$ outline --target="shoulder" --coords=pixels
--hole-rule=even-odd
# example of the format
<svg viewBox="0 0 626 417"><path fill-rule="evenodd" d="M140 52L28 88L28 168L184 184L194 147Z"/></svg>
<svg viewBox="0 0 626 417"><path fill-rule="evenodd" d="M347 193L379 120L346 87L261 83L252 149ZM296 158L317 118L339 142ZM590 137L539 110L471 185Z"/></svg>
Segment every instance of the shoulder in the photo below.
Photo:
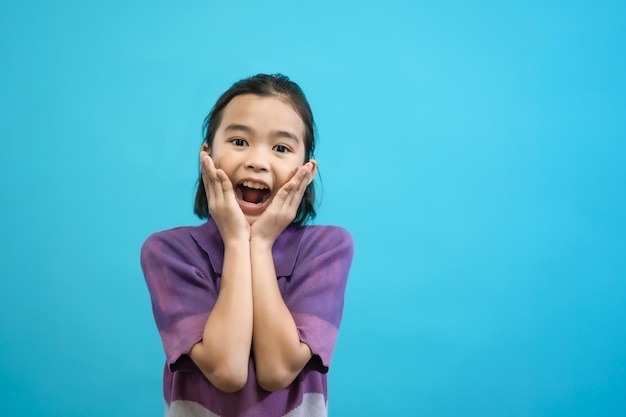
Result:
<svg viewBox="0 0 626 417"><path fill-rule="evenodd" d="M340 258L350 263L352 259L354 250L354 244L352 236L348 230L338 226L321 226L315 225L313 226L304 226L300 243L299 251L300 255L299 257L301 261L322 256L330 256L334 258Z"/></svg>
<svg viewBox="0 0 626 417"><path fill-rule="evenodd" d="M307 245L317 247L332 247L337 246L348 247L352 249L354 245L352 236L349 231L342 227L338 226L325 225L323 226L313 225L315 226L304 226L302 241L303 245Z"/></svg>
<svg viewBox="0 0 626 417"><path fill-rule="evenodd" d="M203 226L182 226L157 232L150 235L144 242L141 248L141 258L150 257L160 254L166 254L183 256L184 254L188 254L198 247L194 234L198 232Z"/></svg>
<svg viewBox="0 0 626 417"><path fill-rule="evenodd" d="M147 248L148 249L157 246L170 243L184 243L191 239L191 231L195 228L192 226L184 226L182 227L177 227L153 233L145 240L142 246L142 250Z"/></svg>
<svg viewBox="0 0 626 417"><path fill-rule="evenodd" d="M296 267L312 263L320 263L337 262L348 265L350 264L353 256L353 238L346 229L336 226L310 226L290 227L281 234L274 245L273 252L277 276L290 276Z"/></svg>

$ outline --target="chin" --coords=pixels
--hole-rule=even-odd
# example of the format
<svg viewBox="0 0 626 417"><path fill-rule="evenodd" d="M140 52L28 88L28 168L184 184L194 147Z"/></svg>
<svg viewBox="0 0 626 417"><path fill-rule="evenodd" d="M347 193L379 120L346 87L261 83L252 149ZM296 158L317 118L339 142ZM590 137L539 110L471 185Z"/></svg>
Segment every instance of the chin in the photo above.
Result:
<svg viewBox="0 0 626 417"><path fill-rule="evenodd" d="M260 216L256 215L245 215L245 217L251 227L257 220L258 220Z"/></svg>

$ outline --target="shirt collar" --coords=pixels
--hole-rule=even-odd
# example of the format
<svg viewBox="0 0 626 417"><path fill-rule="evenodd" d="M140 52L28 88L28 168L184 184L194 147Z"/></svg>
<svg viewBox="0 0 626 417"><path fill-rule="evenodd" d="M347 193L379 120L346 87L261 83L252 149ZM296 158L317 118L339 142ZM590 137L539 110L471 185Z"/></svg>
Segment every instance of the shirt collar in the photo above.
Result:
<svg viewBox="0 0 626 417"><path fill-rule="evenodd" d="M303 227L290 226L281 233L274 244L272 250L274 261L275 269L277 277L282 277L291 276L297 259L302 238L305 228ZM200 226L192 228L190 233L199 246L207 253L212 268L216 273L221 275L222 271L224 252L224 247L222 239L214 219L210 218L207 222Z"/></svg>

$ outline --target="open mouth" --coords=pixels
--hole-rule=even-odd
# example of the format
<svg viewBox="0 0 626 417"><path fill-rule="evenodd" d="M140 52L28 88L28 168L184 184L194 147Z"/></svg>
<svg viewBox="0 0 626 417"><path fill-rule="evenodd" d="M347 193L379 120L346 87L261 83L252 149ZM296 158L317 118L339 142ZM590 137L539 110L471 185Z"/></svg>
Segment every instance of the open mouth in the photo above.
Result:
<svg viewBox="0 0 626 417"><path fill-rule="evenodd" d="M244 181L236 185L236 195L238 199L247 203L252 204L261 204L267 201L270 195L270 191L268 187L263 184L250 181Z"/></svg>

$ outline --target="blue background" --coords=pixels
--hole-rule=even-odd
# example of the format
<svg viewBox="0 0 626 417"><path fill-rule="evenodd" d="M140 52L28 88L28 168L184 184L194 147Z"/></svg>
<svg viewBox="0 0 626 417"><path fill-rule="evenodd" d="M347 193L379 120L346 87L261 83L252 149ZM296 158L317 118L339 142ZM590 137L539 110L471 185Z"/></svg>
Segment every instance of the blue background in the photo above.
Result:
<svg viewBox="0 0 626 417"><path fill-rule="evenodd" d="M1 1L0 8L0 173L2 179L0 233L0 411L6 416L162 416L161 375L163 357L139 263L139 247L150 232L198 222L192 211L202 120L219 95L238 79L260 72L284 72L301 85L310 99L319 127L318 159L323 193L317 224L340 224L352 231L356 245L343 322L330 376L330 416L626 416L626 9L620 1L418 1L215 2L111 1Z"/></svg>

